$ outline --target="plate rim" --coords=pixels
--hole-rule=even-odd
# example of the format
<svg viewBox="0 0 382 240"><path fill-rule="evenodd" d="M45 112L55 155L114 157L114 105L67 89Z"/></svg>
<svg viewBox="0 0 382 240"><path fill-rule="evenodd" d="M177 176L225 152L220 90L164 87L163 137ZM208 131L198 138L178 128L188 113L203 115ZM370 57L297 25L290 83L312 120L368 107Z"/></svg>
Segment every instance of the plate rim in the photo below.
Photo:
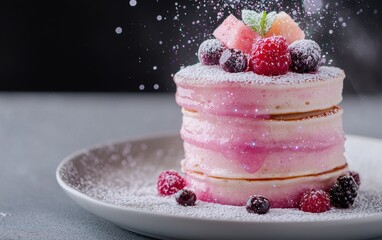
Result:
<svg viewBox="0 0 382 240"><path fill-rule="evenodd" d="M173 218L179 220L194 220L212 222L210 221L216 222L238 224L262 224L266 225L270 224L283 225L295 224L306 225L328 222L332 223L337 222L347 225L378 221L382 221L382 213L377 213L374 215L349 219L333 219L301 221L274 221L270 220L260 221L255 221L235 219L236 220L228 219L208 218L204 218L192 216L192 217L180 215L169 214L158 212L152 212L143 210L128 206L121 206L106 202L93 198L70 186L61 178L60 171L64 165L80 155L100 148L105 146L112 145L121 144L126 142L150 140L161 138L169 138L178 136L180 137L179 133L174 132L166 133L154 134L110 140L105 142L92 145L73 152L65 157L60 163L56 169L56 179L59 185L70 198L72 198L70 194L83 199L94 204L109 208L126 212L133 212L136 214L143 214L149 216L158 216L168 218ZM377 142L382 145L382 139L358 135L346 134L345 137L347 138L362 140ZM77 200L71 199L73 200L78 204Z"/></svg>

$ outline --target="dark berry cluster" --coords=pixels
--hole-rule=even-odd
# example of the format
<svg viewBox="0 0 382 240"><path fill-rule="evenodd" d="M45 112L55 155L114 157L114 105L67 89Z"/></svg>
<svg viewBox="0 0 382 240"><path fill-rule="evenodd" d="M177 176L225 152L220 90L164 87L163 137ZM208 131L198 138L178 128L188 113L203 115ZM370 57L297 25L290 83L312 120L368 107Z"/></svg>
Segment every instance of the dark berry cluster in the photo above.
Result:
<svg viewBox="0 0 382 240"><path fill-rule="evenodd" d="M334 207L341 208L348 208L352 206L357 195L359 186L358 185L352 176L348 175L346 175L338 178L336 182L333 187L329 190L331 203Z"/></svg>
<svg viewBox="0 0 382 240"><path fill-rule="evenodd" d="M357 184L359 187L361 183L361 181L360 177L359 173L358 173L354 171L349 171L349 175L353 177L353 178Z"/></svg>
<svg viewBox="0 0 382 240"><path fill-rule="evenodd" d="M198 57L200 62L205 65L221 65L222 69L228 72L234 73L246 71L247 67L247 59L246 55L242 52L236 49L227 49L222 42L216 39L210 39L203 42L200 46L198 52Z"/></svg>

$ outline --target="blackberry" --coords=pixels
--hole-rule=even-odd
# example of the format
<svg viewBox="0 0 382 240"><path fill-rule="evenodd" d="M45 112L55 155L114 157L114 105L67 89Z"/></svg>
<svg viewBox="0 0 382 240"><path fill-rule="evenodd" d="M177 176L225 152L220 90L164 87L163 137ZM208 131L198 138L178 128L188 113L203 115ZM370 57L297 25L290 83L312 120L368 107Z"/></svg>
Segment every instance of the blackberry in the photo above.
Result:
<svg viewBox="0 0 382 240"><path fill-rule="evenodd" d="M349 171L349 175L353 177L358 186L360 186L361 182L361 179L359 173L354 171Z"/></svg>
<svg viewBox="0 0 382 240"><path fill-rule="evenodd" d="M353 177L349 175L345 175L338 178L336 182L329 192L331 203L334 207L339 208L348 208L352 206L356 197L357 197L358 190L358 186Z"/></svg>
<svg viewBox="0 0 382 240"><path fill-rule="evenodd" d="M294 42L288 47L291 57L291 64L290 69L295 72L302 73L308 73L316 70L321 59L321 49L319 45L315 41L311 40L307 40L303 39L304 40L299 40Z"/></svg>
<svg viewBox="0 0 382 240"><path fill-rule="evenodd" d="M183 190L179 190L175 195L175 198L178 204L184 206L194 206L196 201L196 196L194 192L190 190L186 189L181 189Z"/></svg>
<svg viewBox="0 0 382 240"><path fill-rule="evenodd" d="M246 70L247 66L247 58L244 53L238 50L232 49L226 49L222 54L219 61L221 67L227 72L235 73L238 72L242 72Z"/></svg>
<svg viewBox="0 0 382 240"><path fill-rule="evenodd" d="M199 47L198 54L199 62L205 65L217 65L219 64L219 60L223 52L226 48L225 46L220 40L216 39L208 39L210 40L205 40Z"/></svg>
<svg viewBox="0 0 382 240"><path fill-rule="evenodd" d="M246 205L246 209L249 213L266 214L269 210L270 208L270 204L268 199L264 197L255 195L252 195L247 201Z"/></svg>

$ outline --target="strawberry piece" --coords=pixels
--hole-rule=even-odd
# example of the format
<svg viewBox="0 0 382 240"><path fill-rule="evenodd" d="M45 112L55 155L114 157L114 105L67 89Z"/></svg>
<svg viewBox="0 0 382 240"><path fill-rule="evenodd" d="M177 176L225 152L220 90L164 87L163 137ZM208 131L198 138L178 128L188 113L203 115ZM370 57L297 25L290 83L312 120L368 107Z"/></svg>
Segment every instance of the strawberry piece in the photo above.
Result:
<svg viewBox="0 0 382 240"><path fill-rule="evenodd" d="M277 16L270 29L265 36L266 37L281 35L285 37L288 44L290 44L298 40L304 39L305 35L298 25L289 15L284 12L279 12Z"/></svg>
<svg viewBox="0 0 382 240"><path fill-rule="evenodd" d="M217 29L213 33L216 39L218 39L225 44L226 47L232 49L237 49L241 51L246 54L250 53L254 41L259 35L254 31L233 15L229 15Z"/></svg>

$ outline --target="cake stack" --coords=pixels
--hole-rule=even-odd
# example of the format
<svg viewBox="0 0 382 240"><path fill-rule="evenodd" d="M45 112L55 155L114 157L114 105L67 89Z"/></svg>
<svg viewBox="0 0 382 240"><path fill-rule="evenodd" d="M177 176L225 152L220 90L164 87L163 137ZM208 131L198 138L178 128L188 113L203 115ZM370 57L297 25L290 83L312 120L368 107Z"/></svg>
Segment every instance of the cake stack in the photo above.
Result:
<svg viewBox="0 0 382 240"><path fill-rule="evenodd" d="M243 9L243 22L231 15L213 32L216 39L205 40L200 46L198 53L200 63L182 69L173 77L177 86L176 101L182 107L183 119L181 136L184 141L185 158L182 162L182 170L185 174L188 187L194 190L198 198L203 201L234 205L244 205L251 195L259 195L268 199L272 207L288 208L297 207L302 194L310 189L329 190L340 176L349 172L344 153L344 144L345 140L342 125L342 109L337 106L342 100L344 73L340 68L320 66L321 50L318 44L312 40L304 40L305 35L291 17L283 12L279 13L258 13Z"/></svg>
<svg viewBox="0 0 382 240"><path fill-rule="evenodd" d="M209 66L197 64L180 70L174 77L177 87L176 101L182 107L183 117L181 136L184 141L185 158L182 162L182 169L185 174L189 188L194 189L199 200L232 205L244 205L248 198L254 194L265 196L269 199L273 207L296 207L301 193L308 189L329 189L339 176L348 171L344 154L344 135L342 127L342 111L337 105L341 102L344 74L342 70L332 67L321 67L314 74L299 74L291 72L281 76L273 77L257 75L247 72L235 74L227 73L217 66Z"/></svg>

